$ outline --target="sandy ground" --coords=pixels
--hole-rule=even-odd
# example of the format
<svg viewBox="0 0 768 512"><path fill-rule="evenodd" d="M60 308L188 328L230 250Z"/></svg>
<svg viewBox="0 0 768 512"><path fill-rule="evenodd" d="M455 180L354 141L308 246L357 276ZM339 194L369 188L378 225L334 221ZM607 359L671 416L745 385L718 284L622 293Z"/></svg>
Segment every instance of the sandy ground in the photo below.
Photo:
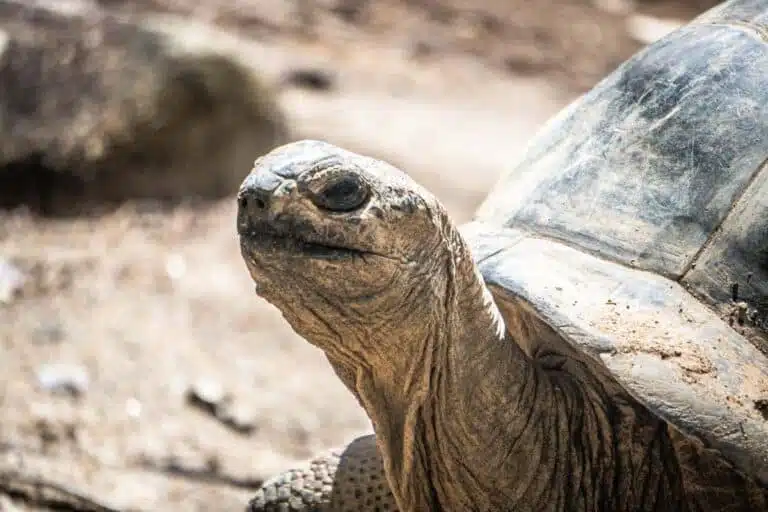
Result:
<svg viewBox="0 0 768 512"><path fill-rule="evenodd" d="M12 486L2 478L9 471L41 475L120 510L240 510L261 479L319 451L348 440L370 428L366 416L335 377L321 354L291 332L278 313L255 295L236 246L232 197L216 203L190 203L171 210L151 204L128 204L100 218L40 219L21 211L0 213L0 282L16 269L26 278L21 294L0 306L0 511L36 509L34 489L21 481ZM641 46L626 34L626 5L604 1L599 8L585 0L445 1L316 2L320 7L298 12L295 1L239 0L227 3L156 0L126 2L102 0L102 4L127 11L154 10L191 16L221 25L252 38L252 50L269 78L278 83L295 70L321 71L332 80L328 91L283 84L280 99L298 138L320 138L388 160L402 167L439 196L457 221L465 221L501 172L517 156L539 125ZM656 2L647 9L686 19L700 6L668 9ZM219 404L220 417L211 414L211 403ZM53 493L36 501L56 501Z"/></svg>

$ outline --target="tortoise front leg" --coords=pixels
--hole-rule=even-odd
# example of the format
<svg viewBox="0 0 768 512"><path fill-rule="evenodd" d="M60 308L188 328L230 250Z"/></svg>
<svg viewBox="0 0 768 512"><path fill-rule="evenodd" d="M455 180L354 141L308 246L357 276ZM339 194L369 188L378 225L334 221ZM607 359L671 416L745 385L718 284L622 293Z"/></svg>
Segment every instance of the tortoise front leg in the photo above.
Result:
<svg viewBox="0 0 768 512"><path fill-rule="evenodd" d="M381 458L376 446L375 438L373 434L357 438L344 448L335 449L310 461L302 467L288 471L267 480L251 501L247 512L286 512L293 511L316 512L394 512L398 510L384 473Z"/></svg>

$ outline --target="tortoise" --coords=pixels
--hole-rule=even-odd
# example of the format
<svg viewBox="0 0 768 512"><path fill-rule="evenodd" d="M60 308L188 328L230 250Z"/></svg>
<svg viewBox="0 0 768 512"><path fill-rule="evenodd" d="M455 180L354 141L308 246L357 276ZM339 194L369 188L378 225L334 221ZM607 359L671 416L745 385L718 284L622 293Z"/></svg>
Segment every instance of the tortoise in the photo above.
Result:
<svg viewBox="0 0 768 512"><path fill-rule="evenodd" d="M637 54L549 122L481 204L473 220L457 228L437 199L403 172L384 162L316 140L294 141L259 158L239 190L237 226L243 258L260 296L277 307L297 333L324 351L335 372L366 410L376 433L266 482L250 505L250 510L345 510L768 511L768 164L768 1L733 0L715 8Z"/></svg>

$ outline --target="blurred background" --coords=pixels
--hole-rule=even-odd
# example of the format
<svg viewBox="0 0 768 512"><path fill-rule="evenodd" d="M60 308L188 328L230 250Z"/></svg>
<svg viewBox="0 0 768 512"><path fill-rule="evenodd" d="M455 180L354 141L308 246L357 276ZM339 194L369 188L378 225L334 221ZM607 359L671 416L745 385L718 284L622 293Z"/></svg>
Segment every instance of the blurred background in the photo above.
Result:
<svg viewBox="0 0 768 512"><path fill-rule="evenodd" d="M264 477L371 429L365 414L333 374L321 353L293 334L275 309L255 296L236 241L234 194L254 159L280 143L303 138L317 138L393 162L436 193L459 223L465 220L543 122L638 50L716 3L709 0L0 0L0 512L51 509L79 510L241 510Z"/></svg>

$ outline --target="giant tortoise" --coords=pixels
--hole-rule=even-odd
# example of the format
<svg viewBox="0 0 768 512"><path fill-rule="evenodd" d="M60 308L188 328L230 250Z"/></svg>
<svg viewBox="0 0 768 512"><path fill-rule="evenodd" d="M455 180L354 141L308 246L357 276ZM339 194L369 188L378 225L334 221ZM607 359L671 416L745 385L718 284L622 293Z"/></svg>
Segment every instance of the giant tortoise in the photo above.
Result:
<svg viewBox="0 0 768 512"><path fill-rule="evenodd" d="M295 331L325 352L333 368L370 416L375 434L267 482L251 504L251 510L768 511L768 355L765 319L768 291L768 1L734 0L714 9L637 54L546 125L481 205L473 221L457 228L434 196L391 165L317 141L300 141L283 146L258 159L240 188L237 224L242 254L260 295L279 309Z"/></svg>

